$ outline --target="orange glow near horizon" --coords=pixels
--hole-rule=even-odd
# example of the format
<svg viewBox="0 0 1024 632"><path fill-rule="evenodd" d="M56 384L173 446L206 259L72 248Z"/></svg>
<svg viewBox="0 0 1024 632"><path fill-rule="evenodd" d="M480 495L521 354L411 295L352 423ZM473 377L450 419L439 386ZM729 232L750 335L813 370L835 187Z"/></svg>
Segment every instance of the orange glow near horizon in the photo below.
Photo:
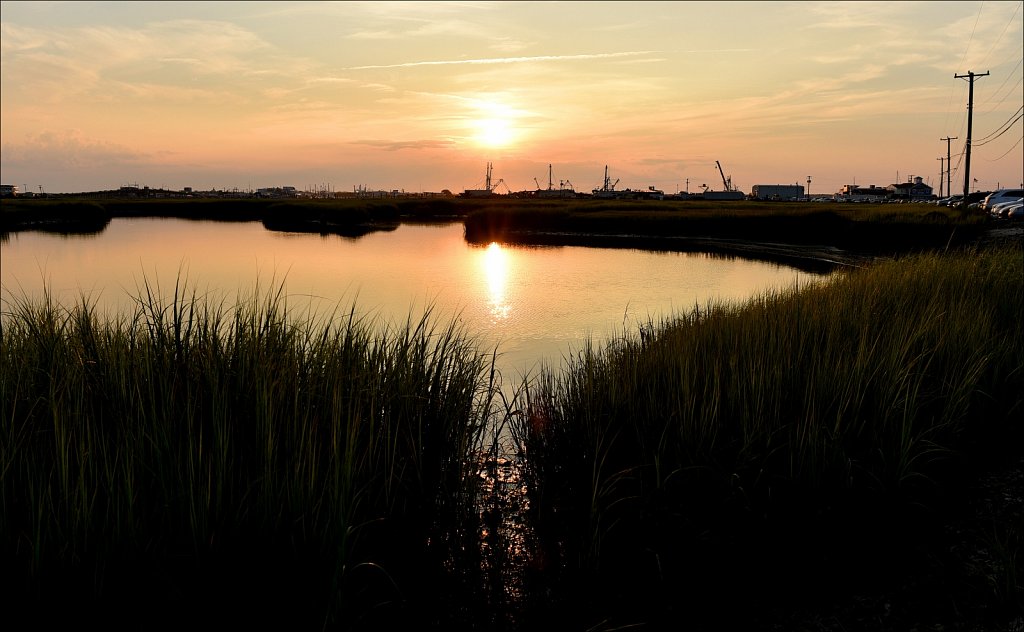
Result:
<svg viewBox="0 0 1024 632"><path fill-rule="evenodd" d="M975 83L971 175L979 191L1018 185L1024 178L1020 124L1003 129L1021 107L1020 2L955 3L935 0L922 3L788 2L727 2L591 3L584 12L577 3L329 3L325 2L95 3L4 2L1 20L3 69L0 85L0 167L5 183L55 193L103 190L129 183L177 190L330 184L338 192L362 185L386 190L429 191L472 189L487 161L511 191L532 190L553 162L555 172L584 191L599 186L607 164L622 188L692 191L702 182L717 190L723 185L715 161L744 193L757 184L801 184L812 174L814 193L830 194L855 181L891 185L915 174L938 191L944 155L951 149L952 181L962 183L968 83L954 77L972 71L991 73Z"/></svg>

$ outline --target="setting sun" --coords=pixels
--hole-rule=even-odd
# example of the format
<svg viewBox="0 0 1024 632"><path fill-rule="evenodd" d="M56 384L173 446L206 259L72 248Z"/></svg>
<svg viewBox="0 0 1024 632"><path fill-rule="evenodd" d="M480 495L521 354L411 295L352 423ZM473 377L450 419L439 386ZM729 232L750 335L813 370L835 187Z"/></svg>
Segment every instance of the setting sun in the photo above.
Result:
<svg viewBox="0 0 1024 632"><path fill-rule="evenodd" d="M497 119L482 119L477 124L477 133L475 137L477 143L483 146L493 148L501 148L509 145L515 140L515 132L507 120Z"/></svg>

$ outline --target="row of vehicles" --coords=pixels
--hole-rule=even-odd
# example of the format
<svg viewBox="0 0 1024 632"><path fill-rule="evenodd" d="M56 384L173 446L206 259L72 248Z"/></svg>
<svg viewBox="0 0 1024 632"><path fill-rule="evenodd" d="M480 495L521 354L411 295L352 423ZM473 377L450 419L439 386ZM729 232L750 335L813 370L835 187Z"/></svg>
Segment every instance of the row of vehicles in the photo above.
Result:
<svg viewBox="0 0 1024 632"><path fill-rule="evenodd" d="M972 194L968 201L970 208L977 208L996 218L1024 219L1024 189L1001 189L992 192L979 199L976 195L985 195L983 194ZM953 195L933 202L939 206L947 206L951 207L960 205L963 200L963 195Z"/></svg>
<svg viewBox="0 0 1024 632"><path fill-rule="evenodd" d="M1024 189L1000 189L989 194L980 204L980 208L994 217L1001 218L1019 219L1024 218Z"/></svg>

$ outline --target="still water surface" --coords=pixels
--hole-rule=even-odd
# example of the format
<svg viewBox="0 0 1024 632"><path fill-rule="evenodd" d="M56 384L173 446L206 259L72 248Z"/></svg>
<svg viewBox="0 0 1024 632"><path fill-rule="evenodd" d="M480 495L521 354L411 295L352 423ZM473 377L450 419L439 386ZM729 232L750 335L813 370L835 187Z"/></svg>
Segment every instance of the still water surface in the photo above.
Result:
<svg viewBox="0 0 1024 632"><path fill-rule="evenodd" d="M476 246L465 242L462 224L407 225L357 238L267 231L259 222L235 223L144 218L113 220L100 235L65 236L31 232L14 233L0 248L0 277L5 312L12 297L39 296L45 284L53 298L68 306L84 296L102 311L130 309L143 284L158 285L162 296L172 297L177 280L186 280L189 288L231 306L236 299L283 287L291 312L324 315L337 309L347 314L350 309L386 324L403 324L409 316L418 319L429 305L434 322L444 326L456 317L487 353L497 348L506 386L544 363L555 366L589 339L599 343L640 322L657 321L715 300L739 302L769 290L811 283L823 277L779 265L698 254L581 247Z"/></svg>

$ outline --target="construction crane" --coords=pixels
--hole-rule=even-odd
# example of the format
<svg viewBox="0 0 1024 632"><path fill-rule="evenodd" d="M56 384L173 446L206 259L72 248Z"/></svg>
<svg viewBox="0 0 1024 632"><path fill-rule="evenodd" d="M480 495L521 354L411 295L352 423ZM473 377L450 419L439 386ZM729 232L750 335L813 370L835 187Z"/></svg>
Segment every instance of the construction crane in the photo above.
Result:
<svg viewBox="0 0 1024 632"><path fill-rule="evenodd" d="M719 161L716 160L716 164L722 178L723 184L725 188L724 191L734 191L731 181L731 176L728 178L725 176Z"/></svg>

